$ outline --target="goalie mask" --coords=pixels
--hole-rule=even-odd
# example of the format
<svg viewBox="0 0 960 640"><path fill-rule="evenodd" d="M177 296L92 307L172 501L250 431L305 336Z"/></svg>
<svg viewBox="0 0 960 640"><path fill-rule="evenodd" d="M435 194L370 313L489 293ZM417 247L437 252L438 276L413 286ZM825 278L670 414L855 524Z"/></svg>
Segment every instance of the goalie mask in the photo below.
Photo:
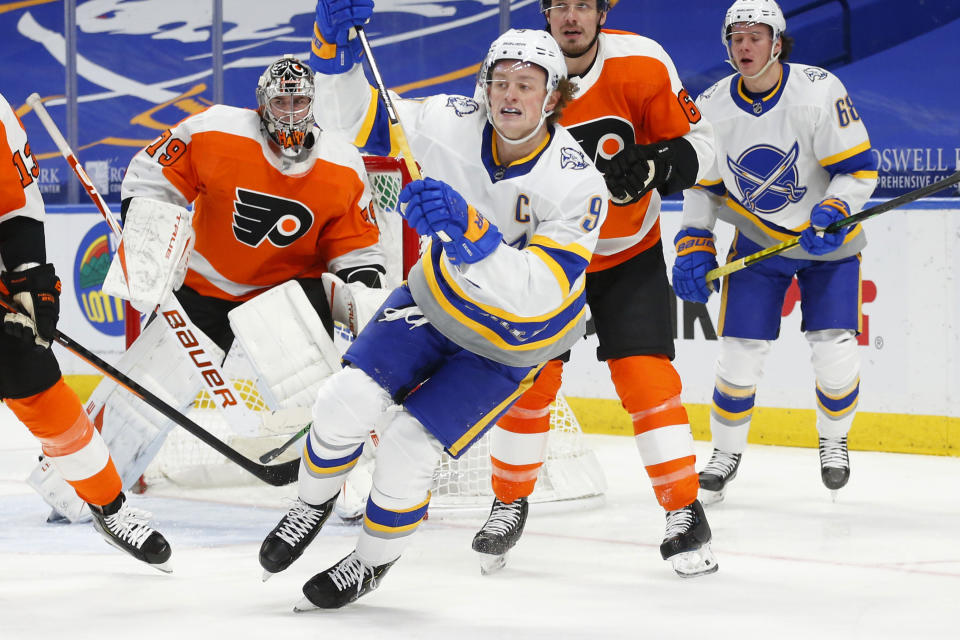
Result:
<svg viewBox="0 0 960 640"><path fill-rule="evenodd" d="M292 157L298 156L303 150L312 147L314 119L312 105L314 94L313 75L311 69L290 54L286 54L280 59L271 64L260 77L256 93L258 102L258 113L271 140L278 145L284 155Z"/></svg>
<svg viewBox="0 0 960 640"><path fill-rule="evenodd" d="M540 129L546 120L554 112L546 110L546 105L562 79L567 77L566 63L558 44L548 32L522 29L512 29L505 32L492 43L478 73L476 94L481 98L486 108L488 121L495 128L488 90L494 67L500 60L515 60L521 63L528 63L536 65L543 69L546 75L546 94L541 110L539 124L527 135L519 139L510 139L497 129L497 132L504 141L511 144L521 144L532 138Z"/></svg>
<svg viewBox="0 0 960 640"><path fill-rule="evenodd" d="M749 26L760 24L770 26L772 33L772 41L770 58L758 73L747 77L752 79L761 76L779 58L780 52L772 53L777 41L786 30L786 23L785 18L778 4L773 0L736 0L726 13L722 31L722 40L728 53L728 61L738 73L739 69L735 63L730 41L732 36L735 32L734 25L738 23L745 23Z"/></svg>

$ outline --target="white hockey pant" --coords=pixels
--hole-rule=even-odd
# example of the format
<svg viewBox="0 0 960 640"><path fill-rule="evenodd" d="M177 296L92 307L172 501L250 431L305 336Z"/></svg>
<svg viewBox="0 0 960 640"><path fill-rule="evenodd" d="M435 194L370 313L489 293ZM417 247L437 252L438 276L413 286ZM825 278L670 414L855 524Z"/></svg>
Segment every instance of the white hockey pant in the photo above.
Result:
<svg viewBox="0 0 960 640"><path fill-rule="evenodd" d="M371 565L380 565L399 557L426 511L433 474L442 452L442 445L408 411L397 410L388 428L384 429L377 452L377 462L357 550L361 557ZM313 409L314 422L301 461L299 480L299 497L308 504L319 505L334 497L341 489L349 473L359 460L363 444L370 430L393 405L390 395L365 373L357 368L347 368L327 378L321 385Z"/></svg>

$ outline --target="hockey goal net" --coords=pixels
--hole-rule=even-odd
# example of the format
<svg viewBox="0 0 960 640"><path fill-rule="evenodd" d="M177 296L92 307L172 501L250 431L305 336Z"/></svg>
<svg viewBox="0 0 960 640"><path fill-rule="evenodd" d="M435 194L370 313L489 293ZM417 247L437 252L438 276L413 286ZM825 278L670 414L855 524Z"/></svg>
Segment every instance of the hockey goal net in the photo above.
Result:
<svg viewBox="0 0 960 640"><path fill-rule="evenodd" d="M605 488L604 475L594 454L585 443L582 431L575 415L561 393L551 408L551 431L548 438L547 455L531 502L565 503L572 508L585 507L602 499ZM185 431L174 428L143 478L146 486L163 482L180 487L203 488L243 485L257 481ZM397 286L419 255L419 238L403 224L396 210L399 193L409 178L401 160L369 156L364 159L375 202L374 210L387 256L388 286ZM436 471L431 509L447 510L451 513L488 510L492 500L489 438L484 438L457 460L444 455ZM239 434L234 432L215 406L209 394L202 392L188 412L190 418L252 460L288 441L299 427L264 419L259 434ZM271 409L258 390L256 376L241 348L234 346L222 366L249 411L267 415ZM280 462L299 456L303 443L296 443L275 461ZM349 330L338 325L335 345L348 346Z"/></svg>

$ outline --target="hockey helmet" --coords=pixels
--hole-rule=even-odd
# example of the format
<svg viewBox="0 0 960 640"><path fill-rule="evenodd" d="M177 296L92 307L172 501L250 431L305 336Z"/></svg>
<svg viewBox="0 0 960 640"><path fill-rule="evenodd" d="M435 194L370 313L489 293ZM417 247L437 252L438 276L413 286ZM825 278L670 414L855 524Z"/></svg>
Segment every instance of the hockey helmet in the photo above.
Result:
<svg viewBox="0 0 960 640"><path fill-rule="evenodd" d="M303 148L312 146L314 81L311 69L293 56L287 54L268 66L259 80L256 92L260 117L269 136L280 148L285 155L297 156Z"/></svg>
<svg viewBox="0 0 960 640"><path fill-rule="evenodd" d="M541 110L540 123L531 133L520 139L511 139L501 134L502 138L509 143L519 144L532 138L552 112L547 112L546 106L561 80L567 77L567 69L563 54L558 44L548 32L539 30L519 29L510 29L498 37L491 45L478 73L476 95L481 98L486 108L488 121L495 127L487 87L491 80L494 67L500 60L517 60L522 63L536 64L546 72L546 94Z"/></svg>
<svg viewBox="0 0 960 640"><path fill-rule="evenodd" d="M769 26L772 31L772 40L774 44L786 30L786 22L783 12L775 0L735 0L726 13L722 30L722 41L728 53L728 62L733 66L735 70L739 70L733 60L733 55L730 44L730 37L732 33L732 25L737 23L762 24ZM771 59L761 72L765 71L779 56L779 51L775 54L771 53Z"/></svg>

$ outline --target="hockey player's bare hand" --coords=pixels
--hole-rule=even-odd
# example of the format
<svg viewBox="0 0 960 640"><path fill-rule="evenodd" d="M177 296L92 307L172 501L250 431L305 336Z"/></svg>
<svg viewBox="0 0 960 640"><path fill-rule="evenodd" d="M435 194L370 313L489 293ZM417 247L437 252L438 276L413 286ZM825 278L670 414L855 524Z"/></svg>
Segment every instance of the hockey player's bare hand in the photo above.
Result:
<svg viewBox="0 0 960 640"><path fill-rule="evenodd" d="M640 145L635 144L627 146L611 159L605 171L605 178L613 203L622 206L637 201L650 191L666 183L672 173L672 168L670 148L665 145Z"/></svg>
<svg viewBox="0 0 960 640"><path fill-rule="evenodd" d="M691 227L681 230L675 238L677 257L673 267L673 287L677 296L684 300L692 302L706 303L712 291L719 291L719 280L715 279L709 287L705 277L709 271L718 267L713 235L710 231Z"/></svg>
<svg viewBox="0 0 960 640"><path fill-rule="evenodd" d="M20 313L6 313L3 318L4 332L43 348L48 348L56 333L56 326L59 316L59 300L61 285L52 265L48 263L32 267L22 271L4 272L0 278L21 311Z"/></svg>
<svg viewBox="0 0 960 640"><path fill-rule="evenodd" d="M831 224L844 219L850 215L849 205L841 199L832 197L824 200L813 207L810 217L810 226L802 232L799 241L802 248L809 254L820 256L834 251L842 245L845 237L850 230L852 226L845 226L835 232L827 233L822 231Z"/></svg>

